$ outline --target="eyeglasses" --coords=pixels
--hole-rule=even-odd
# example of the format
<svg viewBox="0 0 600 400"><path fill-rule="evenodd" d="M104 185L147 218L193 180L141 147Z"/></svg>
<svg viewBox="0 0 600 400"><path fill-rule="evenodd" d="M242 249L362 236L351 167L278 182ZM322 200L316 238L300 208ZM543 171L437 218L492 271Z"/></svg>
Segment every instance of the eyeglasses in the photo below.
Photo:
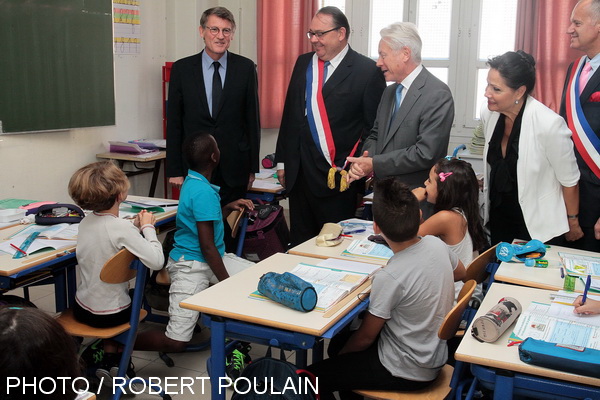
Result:
<svg viewBox="0 0 600 400"><path fill-rule="evenodd" d="M228 37L233 33L232 29L230 28L225 28L221 29L217 27L205 27L205 29L209 30L209 32L214 36L216 36L220 33L218 32L222 32L223 36Z"/></svg>
<svg viewBox="0 0 600 400"><path fill-rule="evenodd" d="M341 27L337 27L326 31L316 31L318 32L309 31L307 32L307 36L310 40L311 39L315 36L319 39L323 37L326 34L335 30L341 29L339 28Z"/></svg>

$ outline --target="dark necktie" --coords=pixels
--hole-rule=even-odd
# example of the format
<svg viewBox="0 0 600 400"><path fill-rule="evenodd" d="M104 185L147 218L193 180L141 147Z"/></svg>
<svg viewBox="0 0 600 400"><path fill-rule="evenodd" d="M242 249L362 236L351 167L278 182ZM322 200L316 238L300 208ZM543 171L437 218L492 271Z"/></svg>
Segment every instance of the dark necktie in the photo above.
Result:
<svg viewBox="0 0 600 400"><path fill-rule="evenodd" d="M222 82L221 77L219 71L220 63L216 60L213 64L214 71L213 75L212 90L212 116L215 117L218 107L220 99L222 92Z"/></svg>
<svg viewBox="0 0 600 400"><path fill-rule="evenodd" d="M328 67L330 64L329 60L328 62L327 60L324 64L323 85L324 85L326 81L328 73Z"/></svg>

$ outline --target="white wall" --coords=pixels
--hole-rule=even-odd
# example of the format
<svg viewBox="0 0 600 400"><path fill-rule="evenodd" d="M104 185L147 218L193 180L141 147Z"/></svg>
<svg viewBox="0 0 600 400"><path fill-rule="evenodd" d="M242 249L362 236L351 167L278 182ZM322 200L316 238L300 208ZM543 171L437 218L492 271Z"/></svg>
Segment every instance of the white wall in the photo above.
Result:
<svg viewBox="0 0 600 400"><path fill-rule="evenodd" d="M114 61L115 69L116 126L75 129L66 131L15 135L0 135L0 198L18 198L72 202L67 193L68 180L74 171L85 164L96 161L95 153L106 151L109 140L129 140L139 138L162 138L161 67L166 60L166 0L141 1L140 9L142 25L142 49L139 55L116 56ZM142 176L132 178L132 193L146 195L149 187L150 173ZM156 195L162 195L162 185L158 185Z"/></svg>

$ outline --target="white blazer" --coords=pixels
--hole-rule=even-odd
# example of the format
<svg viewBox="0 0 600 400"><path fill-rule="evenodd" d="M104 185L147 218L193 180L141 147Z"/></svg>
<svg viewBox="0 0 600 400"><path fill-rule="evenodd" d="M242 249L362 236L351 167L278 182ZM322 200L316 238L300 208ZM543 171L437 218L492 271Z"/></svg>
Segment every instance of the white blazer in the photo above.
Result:
<svg viewBox="0 0 600 400"><path fill-rule="evenodd" d="M522 119L517 166L518 199L523 213L525 223L532 238L544 242L569 231L566 208L561 186L572 187L578 183L580 175L573 149L570 130L562 117L532 97L528 96ZM491 138L500 115L498 112L490 112L484 102L481 112L481 118L484 127L485 143L483 156L484 164L484 197L486 201L484 208L484 225L489 221L489 177L490 167L487 162L487 155Z"/></svg>

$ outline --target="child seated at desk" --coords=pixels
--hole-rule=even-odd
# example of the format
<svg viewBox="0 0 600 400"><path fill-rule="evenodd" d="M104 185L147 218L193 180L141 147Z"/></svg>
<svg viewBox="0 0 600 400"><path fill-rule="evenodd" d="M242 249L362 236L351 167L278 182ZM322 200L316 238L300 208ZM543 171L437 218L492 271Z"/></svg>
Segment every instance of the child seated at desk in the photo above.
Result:
<svg viewBox="0 0 600 400"><path fill-rule="evenodd" d="M146 331L137 336L135 348L139 350L154 350L166 352L182 352L192 337L199 315L197 311L180 308L179 303L197 293L254 264L248 261L225 252L223 214L226 216L234 210L254 209L253 201L246 199L239 199L227 204L221 210L219 188L210 183L210 178L220 159L220 152L214 138L208 133L199 133L187 137L182 147L184 159L189 167L188 174L182 186L176 222L175 243L166 267L171 280L169 302L169 321L165 332L159 331Z"/></svg>
<svg viewBox="0 0 600 400"><path fill-rule="evenodd" d="M80 276L75 297L76 301L73 308L75 318L85 324L99 328L116 326L128 322L131 314L131 300L128 290L128 283L116 284L105 283L100 278L100 273L105 263L122 249L126 248L150 269L159 270L164 266L164 257L161 244L156 235L154 215L144 210L131 221L119 218L119 206L126 199L130 184L124 172L110 161L91 163L76 171L69 182L68 191L75 203L85 210L93 210L80 222L76 251ZM95 374L110 386L112 376L116 375L120 357L118 353L118 343L111 340L104 340L104 356L100 367ZM131 367L126 374L130 377L135 374Z"/></svg>
<svg viewBox="0 0 600 400"><path fill-rule="evenodd" d="M373 209L375 232L382 235L394 253L388 264L373 276L370 304L359 329L353 333L345 343L346 335L342 334L333 338L329 346L330 358L307 368L319 378L319 391L322 399L334 399L332 391L340 391L340 398L362 398L350 392L354 389L389 390L418 390L426 387L434 380L445 363L448 356L446 342L439 339L437 335L440 325L453 306L455 277L464 276L465 270L457 256L439 239L433 236L417 237L420 218L418 202L407 186L391 177L375 183ZM341 351L334 353L342 346Z"/></svg>

